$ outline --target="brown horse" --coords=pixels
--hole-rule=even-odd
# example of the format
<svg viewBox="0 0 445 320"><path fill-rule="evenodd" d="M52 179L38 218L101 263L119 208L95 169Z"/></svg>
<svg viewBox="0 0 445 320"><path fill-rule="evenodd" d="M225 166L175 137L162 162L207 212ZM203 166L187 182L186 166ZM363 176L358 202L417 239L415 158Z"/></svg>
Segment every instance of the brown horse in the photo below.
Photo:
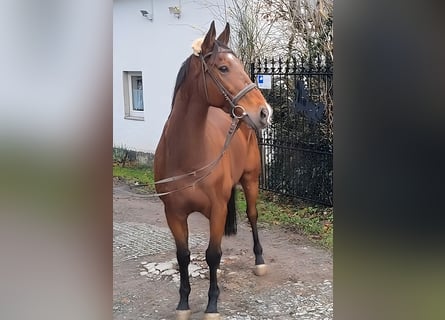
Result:
<svg viewBox="0 0 445 320"><path fill-rule="evenodd" d="M210 239L206 254L206 261L209 267L210 283L207 306L204 319L218 319L217 302L219 291L217 284L217 272L222 254L221 247L222 235L236 234L236 217L234 193L236 184L241 183L246 197L248 218L252 229L255 257L256 275L265 274L265 266L262 254L262 248L258 239L256 202L258 194L258 182L260 170L260 157L255 130L264 129L270 122L272 111L259 89L252 82L246 73L242 64L227 45L230 33L228 24L216 40L215 27L213 21L204 39L194 43L194 53L183 64L178 74L174 91L171 112L167 120L155 154L154 167L156 190L164 204L167 222L175 240L180 274L180 300L176 311L178 319L188 319L191 313L188 300L191 289L189 281L188 266L190 262L190 253L188 245L188 230L187 217L193 212L200 212L209 219L210 229Z"/></svg>

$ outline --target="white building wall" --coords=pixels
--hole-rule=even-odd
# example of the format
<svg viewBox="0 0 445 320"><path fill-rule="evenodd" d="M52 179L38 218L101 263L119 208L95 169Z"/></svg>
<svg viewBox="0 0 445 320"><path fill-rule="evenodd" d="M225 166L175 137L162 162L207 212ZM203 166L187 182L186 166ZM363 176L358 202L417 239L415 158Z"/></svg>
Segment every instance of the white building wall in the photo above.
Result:
<svg viewBox="0 0 445 320"><path fill-rule="evenodd" d="M225 1L203 1L129 0L114 0L113 63L113 144L117 147L124 147L137 151L154 152L160 137L165 122L170 112L172 95L177 73L183 61L192 53L191 44L196 38L204 36L208 29L212 20L215 20L218 35L223 29L223 19L219 16L216 20L209 9L209 4ZM141 71L143 79L144 105L144 121L125 119L123 83L123 71ZM169 12L169 6L180 6L182 11L179 19ZM145 10L153 14L152 22L141 15L140 10Z"/></svg>

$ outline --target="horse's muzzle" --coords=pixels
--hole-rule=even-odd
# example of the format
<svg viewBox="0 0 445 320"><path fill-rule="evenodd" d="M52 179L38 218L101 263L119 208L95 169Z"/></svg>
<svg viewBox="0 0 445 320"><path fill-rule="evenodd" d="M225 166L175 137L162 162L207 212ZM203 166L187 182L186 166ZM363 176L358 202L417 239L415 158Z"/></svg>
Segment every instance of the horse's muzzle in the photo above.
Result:
<svg viewBox="0 0 445 320"><path fill-rule="evenodd" d="M272 116L273 111L269 104L266 103L266 105L260 109L258 121L259 123L258 128L262 129L271 124Z"/></svg>

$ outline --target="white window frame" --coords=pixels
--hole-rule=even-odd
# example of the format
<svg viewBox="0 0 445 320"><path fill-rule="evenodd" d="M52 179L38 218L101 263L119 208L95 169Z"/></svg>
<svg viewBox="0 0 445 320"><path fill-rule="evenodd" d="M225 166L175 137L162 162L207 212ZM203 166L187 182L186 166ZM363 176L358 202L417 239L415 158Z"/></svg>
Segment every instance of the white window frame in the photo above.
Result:
<svg viewBox="0 0 445 320"><path fill-rule="evenodd" d="M133 77L142 77L142 91L144 86L143 83L143 77L141 71L123 71L123 89L124 97L125 119L134 120L144 120L145 108L145 102L143 98L143 102L144 110L134 110L133 105ZM143 97L144 99L144 94Z"/></svg>

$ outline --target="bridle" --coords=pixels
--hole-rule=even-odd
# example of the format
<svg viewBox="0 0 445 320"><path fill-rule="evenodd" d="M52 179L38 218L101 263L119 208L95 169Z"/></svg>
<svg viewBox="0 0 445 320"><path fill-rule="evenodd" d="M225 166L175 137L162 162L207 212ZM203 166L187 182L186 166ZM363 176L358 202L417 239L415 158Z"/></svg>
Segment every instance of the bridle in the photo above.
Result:
<svg viewBox="0 0 445 320"><path fill-rule="evenodd" d="M251 83L246 86L242 89L234 96L230 98L231 95L228 91L219 80L211 71L205 60L215 52L210 52L205 55L199 54L201 60L204 82L205 93L208 101L208 94L206 78L206 74L208 74L231 107L230 114L232 118L242 119L245 118L244 121L250 126L256 130L258 129L247 113L244 107L238 104L239 100L240 100L249 92L257 87L255 83ZM223 51L218 51L218 53L234 53L230 50L225 50ZM237 113L238 110L242 112L239 116Z"/></svg>
<svg viewBox="0 0 445 320"><path fill-rule="evenodd" d="M218 157L208 164L198 169L188 173L167 178L154 182L154 184L162 184L179 180L192 176L196 176L205 170L209 170L206 174L198 178L191 183L179 188L167 192L151 194L150 196L162 196L177 192L193 186L200 181L207 177L223 156L240 124L240 120L242 119L251 127L256 130L258 129L245 110L245 108L237 103L248 93L258 86L254 83L249 84L238 92L237 94L230 98L231 94L229 92L212 72L205 60L207 58L213 54L213 51L205 55L199 54L201 60L206 96L208 102L208 94L206 78L207 73L214 82L224 97L231 107L230 114L232 118L232 122L228 131L224 145ZM227 52L232 53L231 49L223 51L217 51L222 53ZM236 114L238 110L242 113L240 115Z"/></svg>

